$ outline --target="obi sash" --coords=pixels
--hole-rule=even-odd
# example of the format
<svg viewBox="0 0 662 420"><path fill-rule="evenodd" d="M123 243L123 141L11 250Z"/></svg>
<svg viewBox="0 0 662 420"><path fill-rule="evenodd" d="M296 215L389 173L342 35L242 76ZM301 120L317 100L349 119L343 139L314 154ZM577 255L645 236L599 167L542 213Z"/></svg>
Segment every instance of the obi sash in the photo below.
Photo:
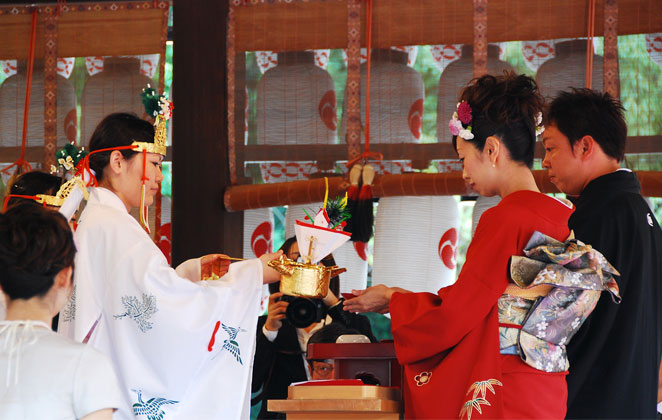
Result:
<svg viewBox="0 0 662 420"><path fill-rule="evenodd" d="M536 369L547 372L562 372L568 370L569 366L566 351L567 344L596 306L602 291L608 291L616 304L620 302L618 287L613 277L620 275L599 252L571 237L563 243L535 231L524 251L525 256L513 256L510 265L510 274L514 284L510 284L498 301L499 332L501 353L519 355L526 364Z"/></svg>

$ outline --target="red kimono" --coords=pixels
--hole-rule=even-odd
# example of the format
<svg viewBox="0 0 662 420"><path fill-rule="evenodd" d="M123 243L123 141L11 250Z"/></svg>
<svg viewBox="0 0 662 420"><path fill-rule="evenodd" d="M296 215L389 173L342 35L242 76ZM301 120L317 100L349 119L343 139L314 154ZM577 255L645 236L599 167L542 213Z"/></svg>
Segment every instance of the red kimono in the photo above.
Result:
<svg viewBox="0 0 662 420"><path fill-rule="evenodd" d="M405 368L405 418L563 418L566 410L567 389L565 379L567 372L547 373L528 366L516 355L501 355L500 350L497 302L509 282L508 267L510 255L522 255L528 240L536 230L560 241L565 240L569 234L567 221L573 210L553 197L529 191L518 191L507 196L496 206L483 214L467 253L466 262L455 284L439 290L437 295L429 293L393 294L390 304L392 328L398 360Z"/></svg>

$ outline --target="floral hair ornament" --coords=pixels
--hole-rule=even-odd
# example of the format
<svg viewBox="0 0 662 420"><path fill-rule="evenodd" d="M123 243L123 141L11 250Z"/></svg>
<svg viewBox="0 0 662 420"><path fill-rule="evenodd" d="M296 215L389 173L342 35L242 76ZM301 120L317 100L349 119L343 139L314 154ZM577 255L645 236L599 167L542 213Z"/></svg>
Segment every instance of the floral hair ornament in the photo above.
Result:
<svg viewBox="0 0 662 420"><path fill-rule="evenodd" d="M536 116L535 123L535 133L536 137L541 135L545 129L544 125L542 123L543 118L542 116L542 112L538 112Z"/></svg>
<svg viewBox="0 0 662 420"><path fill-rule="evenodd" d="M88 153L84 148L79 149L74 145L69 143L56 153L56 158L59 166L51 165L50 171L51 175L59 175L62 170L62 183L55 195L43 194L37 194L33 196L16 194L8 194L5 198L3 206L3 212L5 212L10 198L17 198L30 199L45 206L57 207L59 211L69 222L78 209L82 200L88 200L88 192L86 183L84 182L81 174L77 169L77 165L86 157Z"/></svg>
<svg viewBox="0 0 662 420"><path fill-rule="evenodd" d="M449 130L453 136L458 136L466 140L471 140L475 138L472 132L472 128L470 124L472 120L472 110L467 101L463 101L457 104L457 111L453 115L449 122Z"/></svg>

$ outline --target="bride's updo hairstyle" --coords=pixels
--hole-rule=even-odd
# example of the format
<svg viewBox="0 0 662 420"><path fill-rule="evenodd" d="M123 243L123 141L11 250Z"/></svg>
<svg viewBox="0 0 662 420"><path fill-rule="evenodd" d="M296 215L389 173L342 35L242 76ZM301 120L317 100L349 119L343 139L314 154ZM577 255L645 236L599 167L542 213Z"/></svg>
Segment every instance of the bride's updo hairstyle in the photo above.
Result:
<svg viewBox="0 0 662 420"><path fill-rule="evenodd" d="M512 160L527 165L530 169L533 164L534 153L536 138L536 119L543 109L544 101L533 78L525 75L518 75L513 72L506 72L499 76L486 75L475 79L461 91L459 102L466 101L471 107L472 119L470 125L474 139L466 140L482 152L487 138L493 136L498 137L508 150ZM454 136L452 145L456 146L456 137Z"/></svg>

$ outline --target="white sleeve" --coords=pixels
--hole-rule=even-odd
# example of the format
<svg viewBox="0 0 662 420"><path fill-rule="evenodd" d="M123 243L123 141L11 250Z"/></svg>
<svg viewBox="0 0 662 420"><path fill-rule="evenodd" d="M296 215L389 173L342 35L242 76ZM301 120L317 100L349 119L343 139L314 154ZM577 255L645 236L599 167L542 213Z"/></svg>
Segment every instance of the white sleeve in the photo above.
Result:
<svg viewBox="0 0 662 420"><path fill-rule="evenodd" d="M107 356L103 354L89 345L85 345L74 375L73 401L76 418L81 418L98 410L110 408L117 409L122 405L122 398L120 389L117 378L110 360Z"/></svg>
<svg viewBox="0 0 662 420"><path fill-rule="evenodd" d="M273 342L277 337L278 333L278 330L274 331L271 331L267 329L265 324L262 329L262 332L269 342Z"/></svg>
<svg viewBox="0 0 662 420"><path fill-rule="evenodd" d="M180 264L175 270L178 276L185 278L193 282L199 282L201 279L201 258L196 258L187 260Z"/></svg>

